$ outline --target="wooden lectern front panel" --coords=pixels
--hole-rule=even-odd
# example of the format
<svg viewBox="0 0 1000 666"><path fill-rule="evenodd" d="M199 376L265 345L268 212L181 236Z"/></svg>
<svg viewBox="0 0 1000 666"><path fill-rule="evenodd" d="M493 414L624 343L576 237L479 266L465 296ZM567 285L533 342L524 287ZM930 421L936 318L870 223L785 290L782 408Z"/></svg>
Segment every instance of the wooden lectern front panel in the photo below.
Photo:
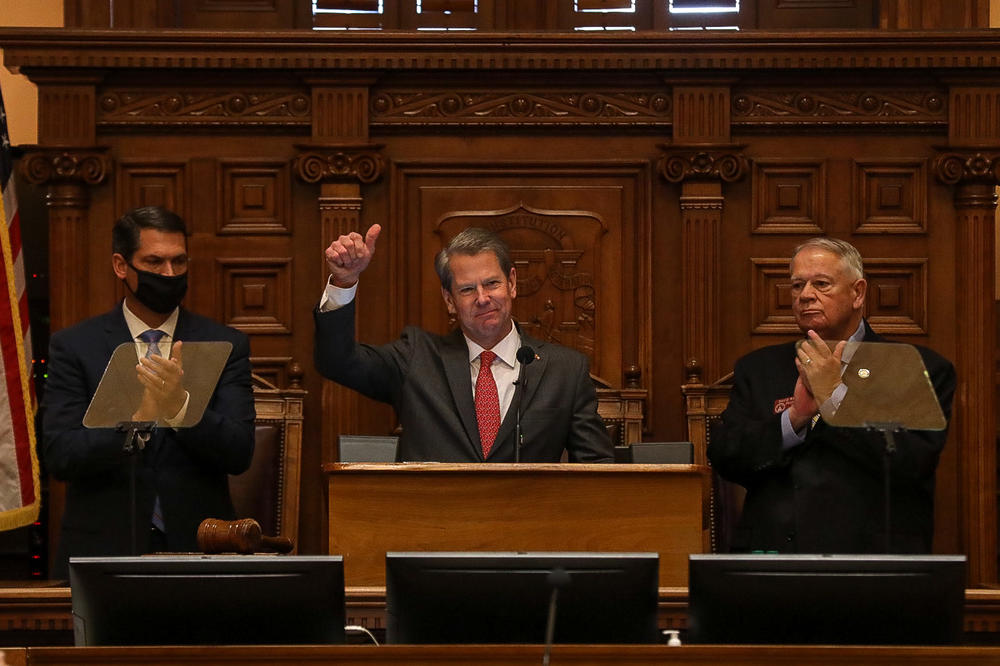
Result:
<svg viewBox="0 0 1000 666"><path fill-rule="evenodd" d="M660 587L686 587L688 554L708 551L708 523L703 514L710 482L709 469L694 465L506 464L450 464L406 463L402 464L329 464L325 468L329 475L329 553L344 555L346 586L385 586L385 553L389 551L572 551L657 552L660 556Z"/></svg>

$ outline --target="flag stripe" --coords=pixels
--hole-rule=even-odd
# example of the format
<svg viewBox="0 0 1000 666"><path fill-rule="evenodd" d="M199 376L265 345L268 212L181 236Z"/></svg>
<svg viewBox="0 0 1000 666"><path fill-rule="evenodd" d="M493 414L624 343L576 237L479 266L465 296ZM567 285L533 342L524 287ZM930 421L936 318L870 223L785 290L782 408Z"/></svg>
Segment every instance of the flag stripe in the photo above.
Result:
<svg viewBox="0 0 1000 666"><path fill-rule="evenodd" d="M0 491L0 529L11 529L29 524L37 519L40 505L39 465L35 445L34 419L35 397L29 372L30 358L30 327L19 213L11 169L13 164L2 98L0 94L0 209L0 220L5 224L0 231L0 361L3 380L0 385L0 477L3 481Z"/></svg>
<svg viewBox="0 0 1000 666"><path fill-rule="evenodd" d="M13 271L10 262L10 248L4 237L0 234L0 241L3 245L3 264L5 269L0 275L0 289L8 293L10 297L5 307L0 307L0 336L6 344L0 345L0 355L2 355L6 395L5 411L9 410L9 422L15 442L28 441L26 414L22 406L23 400L17 400L17 396L23 395L21 363L19 357L23 352L23 345L7 344L14 336L15 329L19 338L20 330L19 314L13 308L15 295L12 288ZM21 479L29 479L31 475L31 460L27 447L15 446L15 454L18 471ZM28 505L34 501L34 490L30 484L21 482L21 505ZM7 420L8 414L4 412L3 419Z"/></svg>

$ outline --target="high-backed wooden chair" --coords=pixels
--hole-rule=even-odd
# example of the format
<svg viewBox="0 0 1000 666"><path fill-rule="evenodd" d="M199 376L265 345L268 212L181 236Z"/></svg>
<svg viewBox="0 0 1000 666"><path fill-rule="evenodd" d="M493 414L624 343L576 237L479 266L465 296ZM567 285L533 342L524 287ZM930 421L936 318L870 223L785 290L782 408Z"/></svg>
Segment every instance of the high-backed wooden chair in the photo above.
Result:
<svg viewBox="0 0 1000 666"><path fill-rule="evenodd" d="M700 367L690 366L687 381L682 387L685 400L688 436L694 447L694 463L708 466L707 450L711 435L712 424L720 418L727 405L731 388L732 373L709 385L702 383ZM731 534L740 514L745 493L743 487L724 480L713 472L713 485L709 508L712 552L728 552Z"/></svg>
<svg viewBox="0 0 1000 666"><path fill-rule="evenodd" d="M625 386L621 388L612 388L610 384L601 378L591 375L596 387L598 402L598 412L604 422L613 446L626 446L633 442L641 441L644 418L644 407L648 392L640 387L640 370L635 366L630 366L625 373Z"/></svg>
<svg viewBox="0 0 1000 666"><path fill-rule="evenodd" d="M298 377L293 375L290 388L280 389L261 377L252 375L256 414L255 449L250 468L244 474L229 477L230 491L237 518L253 518L260 523L263 534L267 536L283 536L291 539L297 553L297 542L299 515L300 461L303 427L303 401L306 391L302 388Z"/></svg>

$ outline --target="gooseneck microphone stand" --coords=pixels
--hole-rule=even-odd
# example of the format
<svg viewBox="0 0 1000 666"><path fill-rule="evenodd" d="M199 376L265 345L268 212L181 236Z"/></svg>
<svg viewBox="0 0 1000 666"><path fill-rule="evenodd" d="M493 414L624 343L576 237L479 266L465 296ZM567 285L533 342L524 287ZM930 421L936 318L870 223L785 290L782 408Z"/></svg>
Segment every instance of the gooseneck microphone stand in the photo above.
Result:
<svg viewBox="0 0 1000 666"><path fill-rule="evenodd" d="M516 357L520 364L518 378L515 382L518 397L515 414L516 423L515 430L515 463L520 463L520 453L523 442L523 438L521 428L521 407L526 386L524 379L525 367L535 359L535 351L529 346L526 345L519 348L516 354Z"/></svg>
<svg viewBox="0 0 1000 666"><path fill-rule="evenodd" d="M145 447L156 425L156 421L123 421L116 424L116 432L125 433L125 440L123 446L123 453L130 458L129 487L130 521L131 543L131 554L134 556L139 554L136 526L137 513L136 504L136 482L139 454Z"/></svg>
<svg viewBox="0 0 1000 666"><path fill-rule="evenodd" d="M866 424L868 430L881 433L885 442L883 453L883 478L884 528L885 532L884 543L884 550L887 555L892 552L891 547L892 522L891 513L891 462L897 448L894 434L904 432L902 425L896 422L875 422Z"/></svg>
<svg viewBox="0 0 1000 666"><path fill-rule="evenodd" d="M551 589L547 618L545 634L545 644L542 661L542 666L549 666L551 650L554 640L554 635L556 620L559 590L569 585L571 581L571 576L566 570L560 567L556 567L547 575L546 580Z"/></svg>

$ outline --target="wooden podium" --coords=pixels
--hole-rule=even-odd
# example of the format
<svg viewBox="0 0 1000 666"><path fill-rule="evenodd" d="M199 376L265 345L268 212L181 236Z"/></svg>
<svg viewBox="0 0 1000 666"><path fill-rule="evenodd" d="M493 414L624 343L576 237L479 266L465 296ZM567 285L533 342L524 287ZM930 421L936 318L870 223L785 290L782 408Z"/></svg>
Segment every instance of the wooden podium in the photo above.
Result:
<svg viewBox="0 0 1000 666"><path fill-rule="evenodd" d="M324 466L329 483L329 553L343 555L346 587L383 586L386 551L580 551L655 552L660 555L660 587L683 587L687 585L687 555L708 550L710 537L706 510L711 481L708 467L689 465L564 464L481 464L413 463L389 464L332 463Z"/></svg>

